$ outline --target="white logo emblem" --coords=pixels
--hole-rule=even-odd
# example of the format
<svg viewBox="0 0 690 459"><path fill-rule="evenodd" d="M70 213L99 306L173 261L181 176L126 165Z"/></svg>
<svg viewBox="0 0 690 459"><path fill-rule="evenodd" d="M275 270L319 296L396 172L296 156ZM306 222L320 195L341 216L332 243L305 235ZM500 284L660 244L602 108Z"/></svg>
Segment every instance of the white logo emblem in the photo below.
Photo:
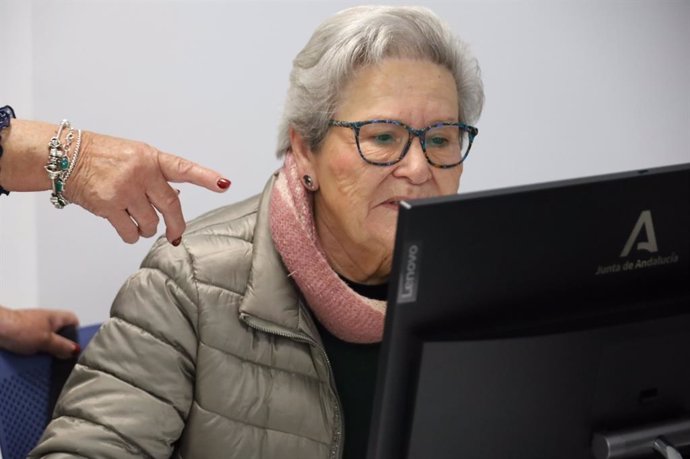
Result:
<svg viewBox="0 0 690 459"><path fill-rule="evenodd" d="M641 241L637 243L636 250L644 250L653 253L657 252L658 250L652 218L651 211L649 210L643 210L640 215L619 257L624 257L628 256L632 249L634 244L638 239L643 228L646 234L646 241Z"/></svg>

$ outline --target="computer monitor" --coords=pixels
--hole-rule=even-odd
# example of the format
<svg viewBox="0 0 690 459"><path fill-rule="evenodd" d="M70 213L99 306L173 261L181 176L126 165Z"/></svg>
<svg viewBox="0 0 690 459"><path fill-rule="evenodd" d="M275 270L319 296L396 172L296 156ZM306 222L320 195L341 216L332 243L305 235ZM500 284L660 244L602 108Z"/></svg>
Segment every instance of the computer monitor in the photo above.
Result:
<svg viewBox="0 0 690 459"><path fill-rule="evenodd" d="M653 454L652 439L659 450L667 443L679 445L690 442L690 164L401 203L385 327L367 459L579 459L629 457L625 454Z"/></svg>

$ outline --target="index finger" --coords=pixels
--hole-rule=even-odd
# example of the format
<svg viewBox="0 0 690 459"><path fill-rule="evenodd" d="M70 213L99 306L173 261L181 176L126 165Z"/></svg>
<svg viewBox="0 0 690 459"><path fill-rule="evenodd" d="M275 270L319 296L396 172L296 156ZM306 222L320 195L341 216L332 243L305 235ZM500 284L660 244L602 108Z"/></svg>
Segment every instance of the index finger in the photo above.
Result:
<svg viewBox="0 0 690 459"><path fill-rule="evenodd" d="M61 359L65 359L76 356L80 350L79 344L55 333L52 333L49 340L46 344L43 350Z"/></svg>
<svg viewBox="0 0 690 459"><path fill-rule="evenodd" d="M158 151L158 161L161 172L168 182L185 182L200 186L215 192L222 192L229 188L231 182L227 179L223 177L217 172L181 157Z"/></svg>

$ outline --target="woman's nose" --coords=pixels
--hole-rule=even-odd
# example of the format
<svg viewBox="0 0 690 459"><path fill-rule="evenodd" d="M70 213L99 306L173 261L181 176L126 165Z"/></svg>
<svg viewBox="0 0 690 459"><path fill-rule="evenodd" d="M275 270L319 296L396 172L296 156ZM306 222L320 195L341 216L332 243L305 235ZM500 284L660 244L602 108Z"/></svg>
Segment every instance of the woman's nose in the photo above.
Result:
<svg viewBox="0 0 690 459"><path fill-rule="evenodd" d="M430 168L432 167L428 162L421 145L421 139L417 137L413 139L408 151L404 158L399 162L393 174L397 177L406 178L412 183L418 185L424 183L432 177Z"/></svg>

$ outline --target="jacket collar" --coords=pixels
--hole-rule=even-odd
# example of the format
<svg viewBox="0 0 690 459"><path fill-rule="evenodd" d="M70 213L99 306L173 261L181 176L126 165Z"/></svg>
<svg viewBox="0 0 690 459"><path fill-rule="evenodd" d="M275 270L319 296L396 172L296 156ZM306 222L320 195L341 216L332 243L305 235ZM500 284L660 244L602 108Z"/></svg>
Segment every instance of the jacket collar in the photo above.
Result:
<svg viewBox="0 0 690 459"><path fill-rule="evenodd" d="M289 279L288 273L279 254L273 244L270 227L270 201L274 183L277 177L278 171L272 175L260 196L254 232L252 262L246 291L239 309L240 316L248 315L254 324L257 320L277 332L304 335L313 340L320 341L307 308L303 304L295 283Z"/></svg>

